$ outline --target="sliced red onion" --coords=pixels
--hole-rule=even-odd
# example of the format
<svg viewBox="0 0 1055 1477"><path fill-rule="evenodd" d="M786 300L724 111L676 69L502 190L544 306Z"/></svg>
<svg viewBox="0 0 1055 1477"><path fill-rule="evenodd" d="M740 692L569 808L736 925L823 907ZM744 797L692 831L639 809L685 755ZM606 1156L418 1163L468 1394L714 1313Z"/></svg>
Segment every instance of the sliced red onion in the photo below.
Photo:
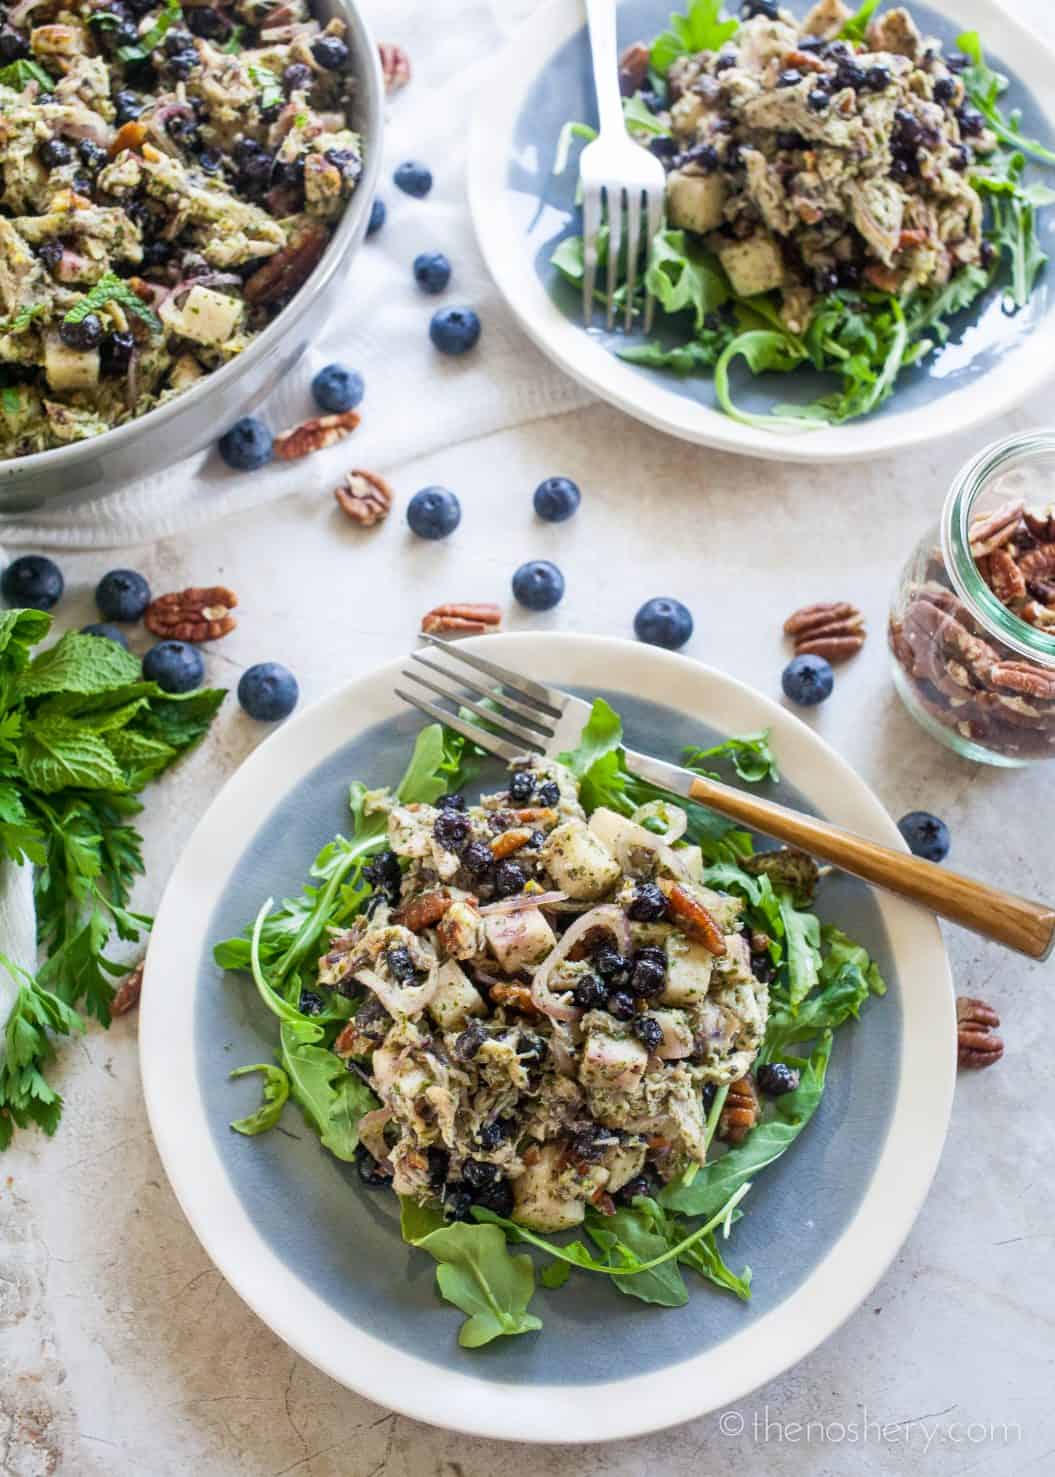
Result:
<svg viewBox="0 0 1055 1477"><path fill-rule="evenodd" d="M42 4L44 0L19 0L19 2L9 10L7 17L8 24L13 27L20 27L35 8Z"/></svg>
<svg viewBox="0 0 1055 1477"><path fill-rule="evenodd" d="M634 849L652 852L677 878L686 876L684 865L665 837L654 834L632 820L607 810L599 809L591 817L590 828L598 838L613 854L624 871L631 871L630 851Z"/></svg>
<svg viewBox="0 0 1055 1477"><path fill-rule="evenodd" d="M478 909L481 916L513 913L536 907L549 906L566 900L567 894L559 890L528 895L518 895L487 904Z"/></svg>
<svg viewBox="0 0 1055 1477"><path fill-rule="evenodd" d="M664 800L656 800L637 808L632 814L631 823L646 829L643 824L645 820L654 817L660 819L667 827L666 832L656 838L663 845L671 846L684 835L688 824L688 818L684 809Z"/></svg>
<svg viewBox="0 0 1055 1477"><path fill-rule="evenodd" d="M572 1045L567 1038L568 1027L554 1021L549 1040L549 1048L558 1072L562 1075L573 1079L577 1077L577 1066Z"/></svg>
<svg viewBox="0 0 1055 1477"><path fill-rule="evenodd" d="M434 996L438 987L438 971L434 966L423 984L415 986L402 986L385 980L372 969L364 967L355 971L353 978L369 987L392 1016L413 1016L425 1009Z"/></svg>
<svg viewBox="0 0 1055 1477"><path fill-rule="evenodd" d="M64 137L80 140L87 139L107 148L115 135L112 129L101 117L94 116L81 120L62 119L61 132Z"/></svg>
<svg viewBox="0 0 1055 1477"><path fill-rule="evenodd" d="M568 955L571 949L592 929L604 929L613 935L621 952L625 952L630 942L629 926L625 915L621 909L613 904L603 904L582 915L566 930L557 946L536 971L532 984L532 999L537 1008L551 1019L573 1022L581 1018L583 1010L570 1004L567 998L569 992L565 991L559 996L550 989L549 980L555 969Z"/></svg>

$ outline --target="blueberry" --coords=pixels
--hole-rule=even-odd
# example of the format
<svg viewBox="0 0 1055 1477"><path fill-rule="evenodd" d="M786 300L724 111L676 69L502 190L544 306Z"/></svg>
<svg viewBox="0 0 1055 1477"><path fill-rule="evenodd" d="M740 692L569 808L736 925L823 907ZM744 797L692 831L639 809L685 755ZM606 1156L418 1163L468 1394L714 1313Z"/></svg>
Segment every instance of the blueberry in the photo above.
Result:
<svg viewBox="0 0 1055 1477"><path fill-rule="evenodd" d="M472 349L479 339L481 331L480 319L473 309L465 307L450 307L438 310L431 319L429 332L432 343L440 352L454 356L460 355Z"/></svg>
<svg viewBox="0 0 1055 1477"><path fill-rule="evenodd" d="M462 1060L471 1060L476 1056L482 1046L488 1038L488 1033L478 1020L473 1020L457 1037L454 1046L455 1055Z"/></svg>
<svg viewBox="0 0 1055 1477"><path fill-rule="evenodd" d="M551 561L537 560L522 564L513 575L512 588L515 599L527 609L535 611L546 611L557 605L565 594L565 580L560 570Z"/></svg>
<svg viewBox="0 0 1055 1477"><path fill-rule="evenodd" d="M629 918L638 922L661 922L667 915L667 897L655 883L647 882L636 885L633 898L626 910Z"/></svg>
<svg viewBox="0 0 1055 1477"><path fill-rule="evenodd" d="M609 995L607 1002L607 1009L615 1018L621 1021L628 1021L633 1018L635 1011L633 998L627 992L617 991Z"/></svg>
<svg viewBox="0 0 1055 1477"><path fill-rule="evenodd" d="M812 706L823 702L831 695L834 684L834 676L830 663L823 658L812 655L801 655L793 659L786 667L782 675L782 687L785 694L791 701L803 706Z"/></svg>
<svg viewBox="0 0 1055 1477"><path fill-rule="evenodd" d="M104 337L101 348L101 366L104 373L112 375L127 373L135 347L135 341L131 333L114 331Z"/></svg>
<svg viewBox="0 0 1055 1477"><path fill-rule="evenodd" d="M779 19L778 0L743 0L740 11L741 18L746 20L760 16L773 20Z"/></svg>
<svg viewBox="0 0 1055 1477"><path fill-rule="evenodd" d="M529 804L534 794L535 786L535 777L532 771L528 769L521 769L511 775L508 790L509 799L514 804L522 806Z"/></svg>
<svg viewBox="0 0 1055 1477"><path fill-rule="evenodd" d="M551 808L557 806L560 798L560 790L555 781L546 781L537 788L536 799L540 806Z"/></svg>
<svg viewBox="0 0 1055 1477"><path fill-rule="evenodd" d="M88 352L95 349L102 340L103 332L101 320L95 313L89 312L77 322L72 322L65 318L60 321L58 332L61 340L67 347L82 352Z"/></svg>
<svg viewBox="0 0 1055 1477"><path fill-rule="evenodd" d="M584 976L575 987L572 994L573 1003L578 1007L585 1010L594 1009L603 1009L607 1002L609 991L600 977L596 974L591 973Z"/></svg>
<svg viewBox="0 0 1055 1477"><path fill-rule="evenodd" d="M443 810L466 811L466 801L464 795L457 792L446 794L439 798L436 803L437 808Z"/></svg>
<svg viewBox="0 0 1055 1477"><path fill-rule="evenodd" d="M777 132L776 141L778 149L792 151L804 148L807 141L799 134L794 131L782 131Z"/></svg>
<svg viewBox="0 0 1055 1477"><path fill-rule="evenodd" d="M433 835L440 846L449 852L460 853L465 850L471 838L471 825L468 816L455 810L440 810L433 826Z"/></svg>
<svg viewBox="0 0 1055 1477"><path fill-rule="evenodd" d="M95 600L101 615L108 621L135 621L141 618L151 600L151 591L146 579L136 571L125 569L114 569L102 577L95 590Z"/></svg>
<svg viewBox="0 0 1055 1477"><path fill-rule="evenodd" d="M500 1146L510 1135L515 1128L515 1120L507 1117L499 1117L481 1125L476 1136L482 1148L486 1151L492 1151Z"/></svg>
<svg viewBox="0 0 1055 1477"><path fill-rule="evenodd" d="M55 607L61 598L64 590L64 579L57 565L45 556L28 555L17 558L6 567L0 580L0 591L9 606L49 610Z"/></svg>
<svg viewBox="0 0 1055 1477"><path fill-rule="evenodd" d="M890 68L884 65L878 64L867 68L865 72L865 86L869 91L882 92L890 85L891 79Z"/></svg>
<svg viewBox="0 0 1055 1477"><path fill-rule="evenodd" d="M933 98L936 103L943 104L950 102L957 92L957 85L953 77L949 76L937 78L933 87Z"/></svg>
<svg viewBox="0 0 1055 1477"><path fill-rule="evenodd" d="M604 946L593 955L593 967L602 978L609 981L624 983L628 966L625 958L614 949Z"/></svg>
<svg viewBox="0 0 1055 1477"><path fill-rule="evenodd" d="M68 144L60 138L53 137L43 141L39 147L38 154L41 161L48 169L60 167L69 163L72 157L72 152Z"/></svg>
<svg viewBox="0 0 1055 1477"><path fill-rule="evenodd" d="M437 1190L445 1184L449 1168L450 1156L447 1151L437 1146L431 1146L426 1150L429 1184Z"/></svg>
<svg viewBox="0 0 1055 1477"><path fill-rule="evenodd" d="M377 1188L391 1185L391 1177L382 1170L377 1161L362 1144L358 1144L355 1152L358 1174L361 1182L372 1188Z"/></svg>
<svg viewBox="0 0 1055 1477"><path fill-rule="evenodd" d="M644 1015L636 1015L633 1021L631 1029L634 1036L645 1045L649 1052L655 1052L663 1040L663 1030L659 1022L654 1016Z"/></svg>
<svg viewBox="0 0 1055 1477"><path fill-rule="evenodd" d="M418 491L411 499L408 505L406 517L411 531L419 537L431 540L438 540L449 536L461 522L461 510L459 500L452 491L434 485Z"/></svg>
<svg viewBox="0 0 1055 1477"><path fill-rule="evenodd" d="M136 93L126 90L122 90L117 93L114 98L117 125L121 125L137 118L143 111L145 103Z"/></svg>
<svg viewBox="0 0 1055 1477"><path fill-rule="evenodd" d="M981 134L985 128L985 120L981 113L966 105L962 105L957 113L961 131L966 136L973 136Z"/></svg>
<svg viewBox="0 0 1055 1477"><path fill-rule="evenodd" d="M779 1062L761 1064L756 1071L756 1080L760 1089L769 1096L780 1096L798 1089L800 1078L799 1070Z"/></svg>
<svg viewBox="0 0 1055 1477"><path fill-rule="evenodd" d="M704 1112L708 1115L714 1103L717 1091L717 1085L713 1082L706 1082L702 1088L701 1099Z"/></svg>
<svg viewBox="0 0 1055 1477"><path fill-rule="evenodd" d="M415 198L424 198L432 188L433 178L430 170L423 164L413 161L406 161L398 166L393 175L394 182L399 189Z"/></svg>
<svg viewBox="0 0 1055 1477"><path fill-rule="evenodd" d="M348 60L348 48L345 42L336 36L324 35L317 38L311 45L311 53L316 62L326 70L335 71L340 70Z"/></svg>
<svg viewBox="0 0 1055 1477"><path fill-rule="evenodd" d="M902 817L898 824L900 832L913 854L933 862L940 862L947 856L951 843L951 837L947 826L940 818L923 811L913 811Z"/></svg>
<svg viewBox="0 0 1055 1477"><path fill-rule="evenodd" d="M494 888L497 896L501 897L514 895L522 892L526 884L527 878L523 869L517 862L510 860L504 860L499 862L495 869L494 878Z"/></svg>
<svg viewBox="0 0 1055 1477"><path fill-rule="evenodd" d="M273 438L267 427L259 420L253 417L242 417L219 439L218 448L222 459L233 469L244 471L255 470L269 462L272 456Z"/></svg>
<svg viewBox="0 0 1055 1477"><path fill-rule="evenodd" d="M28 43L20 33L11 27L4 25L0 30L0 63L5 65L28 56L29 50Z"/></svg>
<svg viewBox="0 0 1055 1477"><path fill-rule="evenodd" d="M777 87L784 88L795 86L802 81L803 74L796 69L790 68L781 73L777 79Z"/></svg>
<svg viewBox="0 0 1055 1477"><path fill-rule="evenodd" d="M82 634L109 640L114 642L127 650L129 646L128 639L118 626L108 623L92 623L81 627Z"/></svg>
<svg viewBox="0 0 1055 1477"><path fill-rule="evenodd" d="M442 292L448 285L451 275L451 266L447 256L440 252L424 252L415 257L413 264L413 275L419 287L426 293L435 294Z"/></svg>
<svg viewBox="0 0 1055 1477"><path fill-rule="evenodd" d="M155 682L162 690L171 693L181 693L189 691L199 686L204 674L204 662L200 652L192 645L179 641L163 641L151 648L143 659L142 668L144 679Z"/></svg>
<svg viewBox="0 0 1055 1477"><path fill-rule="evenodd" d="M807 101L810 110L814 112L822 112L830 106L831 99L829 93L822 88L816 87L808 94Z"/></svg>
<svg viewBox="0 0 1055 1477"><path fill-rule="evenodd" d="M481 876L488 871L494 862L494 857L489 846L483 841L474 841L468 845L462 855L462 863L470 874L477 877Z"/></svg>
<svg viewBox="0 0 1055 1477"><path fill-rule="evenodd" d="M264 662L252 666L243 673L237 687L238 701L249 717L259 721L274 722L285 718L292 712L298 701L299 687L295 677L285 666L274 662Z"/></svg>
<svg viewBox="0 0 1055 1477"><path fill-rule="evenodd" d="M398 859L392 851L384 850L364 868L363 876L380 895L385 897L394 904L399 901L402 877Z"/></svg>
<svg viewBox="0 0 1055 1477"><path fill-rule="evenodd" d="M694 628L694 622L691 613L685 605L676 599L664 597L656 597L647 601L638 611L634 619L634 630L637 637L644 642L673 650L681 647L691 638Z"/></svg>
<svg viewBox="0 0 1055 1477"><path fill-rule="evenodd" d="M737 66L737 58L735 54L731 53L721 53L716 59L714 63L714 71L716 75Z"/></svg>
<svg viewBox="0 0 1055 1477"><path fill-rule="evenodd" d="M615 1199L624 1205L631 1205L634 1199L638 1197L652 1197L654 1186L651 1180L644 1173L630 1180L616 1193Z"/></svg>
<svg viewBox="0 0 1055 1477"><path fill-rule="evenodd" d="M563 522L573 516L579 507L581 500L581 491L575 482L565 476L553 476L541 482L535 490L533 500L535 511L538 517L547 522Z"/></svg>
<svg viewBox="0 0 1055 1477"><path fill-rule="evenodd" d="M385 956L385 961L390 972L396 980L404 983L414 978L416 972L415 967L411 954L405 946L398 945L387 950Z"/></svg>
<svg viewBox="0 0 1055 1477"><path fill-rule="evenodd" d="M229 22L219 10L203 6L197 6L186 10L186 23L192 34L205 38L214 38L225 35L229 28Z"/></svg>
<svg viewBox="0 0 1055 1477"><path fill-rule="evenodd" d="M666 956L662 950L653 948L639 950L635 957L630 982L630 989L637 995L648 998L660 994L664 988L666 977Z"/></svg>
<svg viewBox="0 0 1055 1477"><path fill-rule="evenodd" d="M372 203L365 236L371 237L381 230L385 223L387 215L387 209L383 200L376 196Z"/></svg>
<svg viewBox="0 0 1055 1477"><path fill-rule="evenodd" d="M322 1013L324 1006L324 999L318 992L302 987L299 998L298 1007L302 1015L314 1016Z"/></svg>
<svg viewBox="0 0 1055 1477"><path fill-rule="evenodd" d="M360 405L366 390L362 374L334 362L320 370L313 378L311 388L313 397L321 409L329 413L343 413Z"/></svg>

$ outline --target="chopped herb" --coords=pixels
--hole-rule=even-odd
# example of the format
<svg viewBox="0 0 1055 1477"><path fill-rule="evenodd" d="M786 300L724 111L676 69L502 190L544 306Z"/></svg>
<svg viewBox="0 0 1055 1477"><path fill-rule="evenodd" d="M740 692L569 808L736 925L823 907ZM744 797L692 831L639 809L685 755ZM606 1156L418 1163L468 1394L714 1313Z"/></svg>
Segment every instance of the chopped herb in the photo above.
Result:
<svg viewBox="0 0 1055 1477"><path fill-rule="evenodd" d="M18 91L23 91L30 82L36 82L45 91L50 92L54 90L54 84L49 74L35 61L23 58L15 61L0 69L0 85L4 85Z"/></svg>
<svg viewBox="0 0 1055 1477"><path fill-rule="evenodd" d="M35 303L21 309L9 320L5 323L0 323L0 334L14 335L24 332L38 316L46 312L46 305L42 303Z"/></svg>
<svg viewBox="0 0 1055 1477"><path fill-rule="evenodd" d="M245 25L239 24L234 24L231 34L221 49L224 54L235 54L242 51L242 38L246 29Z"/></svg>
<svg viewBox="0 0 1055 1477"><path fill-rule="evenodd" d="M0 401L6 414L10 416L17 416L22 410L22 398L20 390L16 387L6 385L0 393Z"/></svg>
<svg viewBox="0 0 1055 1477"><path fill-rule="evenodd" d="M177 0L166 0L165 7L153 27L142 36L137 44L119 48L117 54L119 59L124 62L131 62L145 59L159 46L170 29L183 23L183 16L181 7Z"/></svg>
<svg viewBox="0 0 1055 1477"><path fill-rule="evenodd" d="M76 324L111 301L116 302L128 312L139 318L154 332L160 332L162 326L159 319L136 294L126 282L111 272L107 272L81 300L65 314L64 321L69 324Z"/></svg>
<svg viewBox="0 0 1055 1477"><path fill-rule="evenodd" d="M284 96L281 80L276 74L266 67L250 64L248 68L250 77L259 92L259 104L262 109L267 109L282 103Z"/></svg>

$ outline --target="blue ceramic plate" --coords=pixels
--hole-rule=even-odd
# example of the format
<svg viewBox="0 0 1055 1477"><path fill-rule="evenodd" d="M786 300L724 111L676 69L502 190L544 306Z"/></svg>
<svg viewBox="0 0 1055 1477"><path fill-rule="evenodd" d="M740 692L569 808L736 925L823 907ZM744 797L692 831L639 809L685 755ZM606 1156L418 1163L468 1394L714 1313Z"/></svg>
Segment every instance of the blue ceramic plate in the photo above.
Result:
<svg viewBox="0 0 1055 1477"><path fill-rule="evenodd" d="M401 1243L395 1197L363 1189L353 1169L329 1157L292 1107L282 1132L246 1140L227 1127L254 1104L258 1083L228 1080L231 1067L272 1058L274 1021L244 978L224 975L211 961L212 943L241 929L265 897L298 891L312 857L346 822L347 782L392 783L402 774L418 723L391 697L396 668L355 682L284 726L243 765L202 820L169 884L151 943L140 1030L143 1075L151 1123L167 1171L190 1221L220 1270L262 1318L301 1353L349 1387L418 1418L478 1434L521 1440L569 1441L633 1435L730 1403L791 1364L827 1335L870 1290L906 1235L929 1185L945 1136L954 1072L952 996L944 950L932 918L843 877L826 884L821 912L867 944L890 982L890 993L838 1037L823 1107L792 1151L757 1181L732 1245L732 1263L754 1270L754 1299L746 1306L699 1284L682 1310L658 1310L619 1296L605 1279L576 1276L562 1290L535 1294L544 1330L468 1353L455 1342L461 1316L436 1297L432 1261ZM769 726L784 775L780 797L890 844L900 844L895 829L865 785L803 723L726 676L653 648L595 637L490 636L486 649L499 661L589 695L601 692L622 712L632 745L674 759L684 745Z"/></svg>
<svg viewBox="0 0 1055 1477"><path fill-rule="evenodd" d="M579 296L549 264L553 248L566 236L580 232L580 214L574 203L577 175L574 161L559 177L552 172L560 131L568 119L597 124L587 41L579 0L552 0L528 25L496 68L478 103L470 162L470 196L477 233L490 270L528 333L574 378L632 415L686 439L728 450L785 460L833 460L871 456L954 434L1011 408L1050 374L1055 356L1055 321L1051 269L1041 277L1027 308L1006 314L999 290L959 317L947 346L901 377L893 397L871 417L836 428L787 433L740 425L718 410L709 374L689 376L627 364L614 354L622 344L645 342L643 334L621 335L583 329ZM929 0L908 7L925 32L938 36L949 50L962 30L978 29L991 63L1012 79L1005 106L1021 109L1024 134L1055 142L1055 56L1045 48L1049 37L1032 35L990 0ZM765 412L777 401L808 401L832 389L833 381L808 369L756 379L742 366L734 370L734 398L746 411ZM620 45L655 36L667 26L672 0L622 0L618 7ZM1040 245L1055 258L1055 208L1038 211ZM681 340L659 314L659 338ZM808 7L807 0L788 0L787 8L801 16ZM1034 169L1035 175L1055 184L1055 170Z"/></svg>

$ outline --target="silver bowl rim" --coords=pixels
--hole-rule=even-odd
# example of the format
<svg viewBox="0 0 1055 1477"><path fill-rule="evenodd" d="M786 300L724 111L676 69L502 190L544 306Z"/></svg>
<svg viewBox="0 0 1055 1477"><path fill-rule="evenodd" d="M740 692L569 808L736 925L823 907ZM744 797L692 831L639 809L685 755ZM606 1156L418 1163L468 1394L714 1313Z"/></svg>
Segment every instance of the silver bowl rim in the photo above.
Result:
<svg viewBox="0 0 1055 1477"><path fill-rule="evenodd" d="M354 79L365 88L366 136L365 163L357 187L319 264L288 304L242 354L167 403L117 427L69 445L0 461L0 485L9 480L29 480L37 473L62 471L86 459L130 445L146 427L153 431L213 393L219 380L233 381L268 354L279 338L303 316L314 299L328 286L346 256L362 239L374 196L381 163L384 126L384 88L378 48L356 0L331 0L332 7L348 25L355 42Z"/></svg>

